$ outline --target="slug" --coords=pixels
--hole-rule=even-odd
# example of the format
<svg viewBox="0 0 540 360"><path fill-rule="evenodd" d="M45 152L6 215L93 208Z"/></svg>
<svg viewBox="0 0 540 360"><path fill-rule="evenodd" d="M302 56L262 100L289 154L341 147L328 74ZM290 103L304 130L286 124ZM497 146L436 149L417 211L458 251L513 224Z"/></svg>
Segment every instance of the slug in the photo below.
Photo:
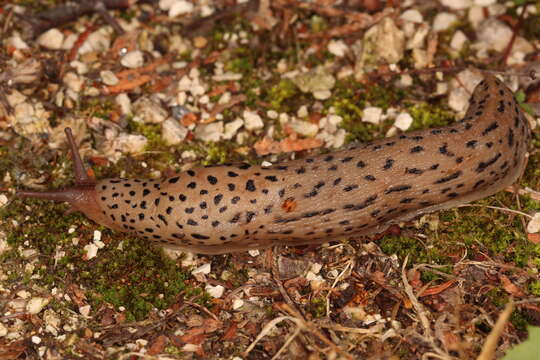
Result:
<svg viewBox="0 0 540 360"><path fill-rule="evenodd" d="M449 208L489 196L514 183L523 172L527 161L526 153L531 136L529 125L509 89L492 75L488 75L475 89L465 118L451 126L417 131L354 146L348 149L264 167L246 164L209 166L190 170L163 180L150 180L117 178L95 181L88 177L69 128L66 133L73 158L76 187L50 192L18 192L19 196L67 202L91 219L112 229L132 233L167 247L207 254L218 254L272 246L277 244L290 245L314 244L352 237L364 237L385 230L389 225L409 220L422 214Z"/></svg>

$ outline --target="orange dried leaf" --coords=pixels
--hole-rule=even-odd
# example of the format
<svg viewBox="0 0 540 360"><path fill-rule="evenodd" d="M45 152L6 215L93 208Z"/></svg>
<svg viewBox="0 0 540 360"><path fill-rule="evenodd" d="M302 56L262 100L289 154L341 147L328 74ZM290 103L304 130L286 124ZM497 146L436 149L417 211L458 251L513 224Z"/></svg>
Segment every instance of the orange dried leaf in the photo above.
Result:
<svg viewBox="0 0 540 360"><path fill-rule="evenodd" d="M506 275L500 273L499 278L505 291L506 291L510 294L516 297L521 297L525 296L524 292L518 287L514 284L511 281Z"/></svg>
<svg viewBox="0 0 540 360"><path fill-rule="evenodd" d="M322 140L314 138L302 139L298 139L294 140L290 137L285 139L280 142L281 150L284 152L299 151L316 148L321 147L323 144Z"/></svg>
<svg viewBox="0 0 540 360"><path fill-rule="evenodd" d="M125 92L136 88L143 85L151 80L151 76L147 75L143 75L133 80L127 79L122 80L117 84L112 86L108 86L103 88L103 94L113 94Z"/></svg>
<svg viewBox="0 0 540 360"><path fill-rule="evenodd" d="M279 142L267 137L266 137L259 141L258 141L254 144L254 148L257 154L260 155L275 154L281 152L281 150Z"/></svg>
<svg viewBox="0 0 540 360"><path fill-rule="evenodd" d="M166 336L163 335L159 335L154 341L150 347L147 354L152 356L155 355L162 353L165 348L167 341L168 340Z"/></svg>
<svg viewBox="0 0 540 360"><path fill-rule="evenodd" d="M453 285L458 281L455 280L450 280L446 282L431 288L427 289L421 294L418 295L420 296L427 296L439 294Z"/></svg>
<svg viewBox="0 0 540 360"><path fill-rule="evenodd" d="M540 244L540 233L531 233L526 235L529 241L535 244Z"/></svg>

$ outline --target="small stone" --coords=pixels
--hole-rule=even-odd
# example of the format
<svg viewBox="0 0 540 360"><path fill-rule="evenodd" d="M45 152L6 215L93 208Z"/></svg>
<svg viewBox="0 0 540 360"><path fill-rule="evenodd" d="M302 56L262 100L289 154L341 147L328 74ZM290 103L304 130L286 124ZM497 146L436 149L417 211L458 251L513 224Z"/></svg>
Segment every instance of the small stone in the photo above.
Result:
<svg viewBox="0 0 540 360"><path fill-rule="evenodd" d="M250 131L262 129L264 126L264 124L260 116L256 113L248 110L244 110L243 115L245 128Z"/></svg>
<svg viewBox="0 0 540 360"><path fill-rule="evenodd" d="M348 46L341 40L331 40L328 45L327 47L329 52L335 56L338 57L343 57L346 53L348 49Z"/></svg>
<svg viewBox="0 0 540 360"><path fill-rule="evenodd" d="M49 299L40 297L35 297L31 299L30 299L26 305L26 310L29 314L33 315L37 314L42 311L43 308L49 303Z"/></svg>
<svg viewBox="0 0 540 360"><path fill-rule="evenodd" d="M152 99L148 97L140 97L133 105L133 113L136 114L136 121L141 121L147 124L161 123L167 119L168 115L167 110L163 108L159 102Z"/></svg>
<svg viewBox="0 0 540 360"><path fill-rule="evenodd" d="M84 316L87 317L88 317L90 313L91 307L90 305L84 305L80 307L79 308L79 313Z"/></svg>
<svg viewBox="0 0 540 360"><path fill-rule="evenodd" d="M380 121L382 116L382 109L378 107L365 107L362 113L362 121L375 124L379 124Z"/></svg>
<svg viewBox="0 0 540 360"><path fill-rule="evenodd" d="M441 4L451 9L458 10L466 9L472 6L472 0L440 0Z"/></svg>
<svg viewBox="0 0 540 360"><path fill-rule="evenodd" d="M300 118L305 118L309 116L308 110L306 105L302 105L298 110L297 112L297 116Z"/></svg>
<svg viewBox="0 0 540 360"><path fill-rule="evenodd" d="M63 81L66 85L68 88L77 93L78 93L82 90L84 83L84 78L79 76L73 72L69 72L64 75Z"/></svg>
<svg viewBox="0 0 540 360"><path fill-rule="evenodd" d="M295 119L292 119L288 124L294 131L302 135L307 137L311 137L315 136L318 132L319 131L319 127L315 124L311 123L307 121L303 121Z"/></svg>
<svg viewBox="0 0 540 360"><path fill-rule="evenodd" d="M193 39L194 44L195 48L201 49L205 47L207 45L208 41L207 39L201 36L198 36Z"/></svg>
<svg viewBox="0 0 540 360"><path fill-rule="evenodd" d="M64 39L64 34L56 28L52 28L39 36L37 40L39 45L45 48L52 50L61 50Z"/></svg>
<svg viewBox="0 0 540 360"><path fill-rule="evenodd" d="M205 288L206 292L211 296L214 298L220 298L223 296L225 289L222 285L213 286L211 285L206 285Z"/></svg>
<svg viewBox="0 0 540 360"><path fill-rule="evenodd" d="M9 200L5 194L0 194L0 207L1 207L5 206L8 202Z"/></svg>
<svg viewBox="0 0 540 360"><path fill-rule="evenodd" d="M459 30L454 33L454 35L450 43L451 48L455 50L460 51L468 40L467 36L460 30Z"/></svg>
<svg viewBox="0 0 540 360"><path fill-rule="evenodd" d="M195 129L194 134L196 138L205 142L213 141L216 142L222 138L224 130L223 122L221 121L205 124L199 124Z"/></svg>
<svg viewBox="0 0 540 360"><path fill-rule="evenodd" d="M118 84L119 80L113 72L109 70L105 70L100 72L100 76L103 83L109 86L112 86Z"/></svg>
<svg viewBox="0 0 540 360"><path fill-rule="evenodd" d="M540 212L538 212L534 214L532 220L531 219L527 226L527 232L531 234L531 233L535 233L540 232Z"/></svg>
<svg viewBox="0 0 540 360"><path fill-rule="evenodd" d="M131 101L129 97L126 93L121 93L116 96L115 99L116 104L120 106L121 113L124 115L128 115L132 113L132 109L131 111L132 106Z"/></svg>
<svg viewBox="0 0 540 360"><path fill-rule="evenodd" d="M159 7L161 10L166 11L170 9L171 7L177 0L159 0Z"/></svg>
<svg viewBox="0 0 540 360"><path fill-rule="evenodd" d="M193 270L192 270L191 274L193 275L198 274L204 274L206 275L210 273L211 271L211 263L206 263L202 265Z"/></svg>
<svg viewBox="0 0 540 360"><path fill-rule="evenodd" d="M318 100L325 100L331 97L332 94L330 90L316 90L318 91L314 91L313 94L314 98Z"/></svg>
<svg viewBox="0 0 540 360"><path fill-rule="evenodd" d="M162 127L162 135L163 139L167 145L176 145L182 143L186 137L188 133L188 129L181 125L176 119L169 118L163 122Z"/></svg>
<svg viewBox="0 0 540 360"><path fill-rule="evenodd" d="M168 16L172 18L173 18L179 15L183 15L192 12L194 8L194 5L190 2L184 0L180 0L173 3L169 10Z"/></svg>
<svg viewBox="0 0 540 360"><path fill-rule="evenodd" d="M474 4L478 6L484 7L495 4L496 2L496 0L474 0Z"/></svg>
<svg viewBox="0 0 540 360"><path fill-rule="evenodd" d="M84 246L84 248L86 255L86 260L89 260L97 256L97 253L99 249L97 245L93 243L91 243L89 244Z"/></svg>
<svg viewBox="0 0 540 360"><path fill-rule="evenodd" d="M237 118L231 122L226 123L225 125L225 129L223 137L223 139L229 140L233 138L236 134L239 129L244 125L244 121L240 118Z"/></svg>
<svg viewBox="0 0 540 360"><path fill-rule="evenodd" d="M234 299L232 303L232 306L233 310L237 310L239 309L244 305L244 301L241 299Z"/></svg>
<svg viewBox="0 0 540 360"><path fill-rule="evenodd" d="M139 50L135 50L129 52L124 55L120 61L120 62L124 67L129 68L131 69L136 68L143 66L144 62L144 58L143 53Z"/></svg>
<svg viewBox="0 0 540 360"><path fill-rule="evenodd" d="M400 113L397 117L394 123L394 126L403 131L404 131L408 130L411 125L413 121L413 120L412 116L408 113L403 112L405 113Z"/></svg>
<svg viewBox="0 0 540 360"><path fill-rule="evenodd" d="M40 344L42 340L41 339L41 338L35 335L31 337L31 339L32 343L36 344Z"/></svg>
<svg viewBox="0 0 540 360"><path fill-rule="evenodd" d="M414 9L410 9L403 12L400 16L401 20L409 21L415 23L423 23L423 17L422 15L418 10Z"/></svg>
<svg viewBox="0 0 540 360"><path fill-rule="evenodd" d="M141 135L125 134L120 134L116 140L116 149L122 153L135 154L141 153L147 145L148 141L145 137Z"/></svg>
<svg viewBox="0 0 540 360"><path fill-rule="evenodd" d="M454 24L458 21L458 17L454 14L446 12L441 12L443 13L438 13L435 17L433 23L433 30L437 32L439 32L447 30Z"/></svg>
<svg viewBox="0 0 540 360"><path fill-rule="evenodd" d="M8 330L1 322L0 325L0 337L3 337L7 335L8 331Z"/></svg>

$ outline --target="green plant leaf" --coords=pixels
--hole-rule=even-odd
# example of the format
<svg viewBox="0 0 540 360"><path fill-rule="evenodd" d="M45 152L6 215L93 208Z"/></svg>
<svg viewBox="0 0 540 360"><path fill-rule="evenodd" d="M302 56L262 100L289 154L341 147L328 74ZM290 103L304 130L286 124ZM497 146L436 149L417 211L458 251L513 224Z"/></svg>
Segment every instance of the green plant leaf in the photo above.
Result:
<svg viewBox="0 0 540 360"><path fill-rule="evenodd" d="M540 352L540 327L529 326L528 329L528 339L522 343L509 350L505 356L504 356L503 360L533 360L538 359Z"/></svg>

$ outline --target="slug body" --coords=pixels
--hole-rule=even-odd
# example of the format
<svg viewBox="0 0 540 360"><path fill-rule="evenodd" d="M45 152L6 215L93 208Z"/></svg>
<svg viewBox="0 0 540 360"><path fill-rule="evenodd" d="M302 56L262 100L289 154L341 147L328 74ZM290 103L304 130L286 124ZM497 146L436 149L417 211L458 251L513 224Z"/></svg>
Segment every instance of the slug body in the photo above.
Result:
<svg viewBox="0 0 540 360"><path fill-rule="evenodd" d="M225 165L194 169L165 180L107 179L93 183L87 179L70 132L66 131L70 142L76 168L77 187L50 193L19 192L21 196L66 201L95 221L117 230L131 232L167 247L178 248L199 253L215 254L266 247L279 244L294 245L325 242L348 237L360 237L383 231L391 224L411 219L419 215L452 207L489 196L514 183L523 172L526 165L526 153L531 135L529 126L510 90L492 75L486 75L486 79L476 87L465 118L452 126L418 131L372 142L329 154L291 161L266 168L244 164L237 166Z"/></svg>

